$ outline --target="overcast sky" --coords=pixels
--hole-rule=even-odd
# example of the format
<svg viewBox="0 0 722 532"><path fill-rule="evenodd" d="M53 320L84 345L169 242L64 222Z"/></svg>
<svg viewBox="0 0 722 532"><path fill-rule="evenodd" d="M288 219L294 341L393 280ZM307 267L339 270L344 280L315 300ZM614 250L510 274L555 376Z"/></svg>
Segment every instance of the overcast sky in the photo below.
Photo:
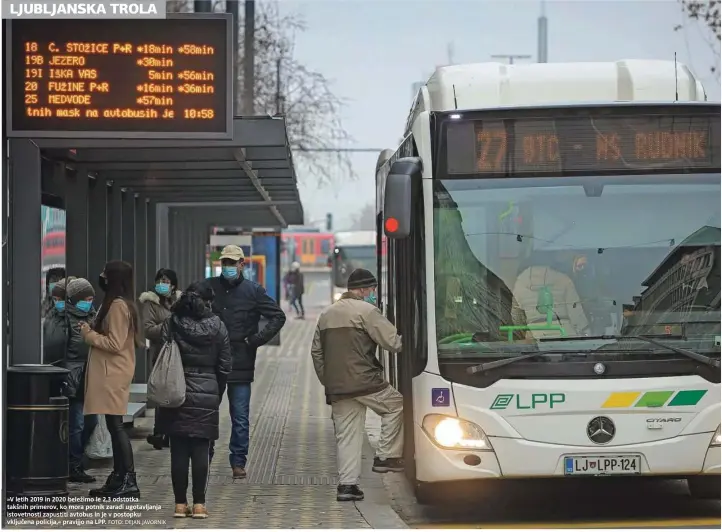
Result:
<svg viewBox="0 0 722 532"><path fill-rule="evenodd" d="M427 79L435 67L447 63L449 44L453 49L453 63L488 62L492 54L530 54L536 61L537 23L541 3L532 0L280 0L281 11L301 14L308 28L296 38L295 55L303 63L333 80L335 93L350 101L343 114L345 127L355 139L357 148L397 148L412 98L412 83ZM715 59L698 24L686 20L676 0L587 0L559 1L547 0L546 7L549 29L548 58L550 62L581 61L612 61L622 59L673 59L674 53L702 79L711 100L720 101L720 83L708 72ZM378 153L351 155L358 181L350 182L346 176L338 175L339 186L318 190L312 176L300 174L302 200L310 219L322 219L327 211L334 213L335 229L343 229L352 214L375 199L373 172ZM678 24L685 25L683 31L673 31Z"/></svg>

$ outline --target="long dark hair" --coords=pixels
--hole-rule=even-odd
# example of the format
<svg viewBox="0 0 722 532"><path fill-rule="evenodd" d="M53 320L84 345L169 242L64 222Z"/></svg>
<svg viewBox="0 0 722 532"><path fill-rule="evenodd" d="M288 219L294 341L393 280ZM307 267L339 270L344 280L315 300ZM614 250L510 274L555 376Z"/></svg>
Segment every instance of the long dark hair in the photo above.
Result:
<svg viewBox="0 0 722 532"><path fill-rule="evenodd" d="M210 312L208 304L213 301L215 293L209 283L201 281L192 283L181 296L172 308L172 312L179 317L185 316L197 319L208 315Z"/></svg>
<svg viewBox="0 0 722 532"><path fill-rule="evenodd" d="M107 286L102 303L101 308L95 321L94 330L102 334L103 322L114 300L120 298L125 302L131 315L129 332L133 335L136 346L141 347L143 343L140 333L139 321L137 309L134 302L134 293L133 270L132 266L128 263L123 261L116 260L106 263L104 270L105 276L107 280Z"/></svg>

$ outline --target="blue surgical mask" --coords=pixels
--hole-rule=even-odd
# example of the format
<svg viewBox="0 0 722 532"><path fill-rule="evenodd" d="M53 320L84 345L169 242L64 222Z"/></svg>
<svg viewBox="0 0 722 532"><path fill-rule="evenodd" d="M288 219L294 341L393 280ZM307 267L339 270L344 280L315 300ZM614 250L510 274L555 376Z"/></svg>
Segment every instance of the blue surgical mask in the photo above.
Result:
<svg viewBox="0 0 722 532"><path fill-rule="evenodd" d="M376 305L377 301L375 292L370 294L364 297L364 300L369 303L373 305Z"/></svg>
<svg viewBox="0 0 722 532"><path fill-rule="evenodd" d="M65 301L59 300L61 301L55 301L54 304L56 310L60 312L65 310Z"/></svg>
<svg viewBox="0 0 722 532"><path fill-rule="evenodd" d="M90 311L92 307L92 301L82 300L75 305L78 310L86 313Z"/></svg>
<svg viewBox="0 0 722 532"><path fill-rule="evenodd" d="M227 279L235 279L238 275L238 270L236 266L223 266L222 269L222 275Z"/></svg>
<svg viewBox="0 0 722 532"><path fill-rule="evenodd" d="M157 283L155 287L155 291L160 295L167 296L170 292L170 285L166 283Z"/></svg>

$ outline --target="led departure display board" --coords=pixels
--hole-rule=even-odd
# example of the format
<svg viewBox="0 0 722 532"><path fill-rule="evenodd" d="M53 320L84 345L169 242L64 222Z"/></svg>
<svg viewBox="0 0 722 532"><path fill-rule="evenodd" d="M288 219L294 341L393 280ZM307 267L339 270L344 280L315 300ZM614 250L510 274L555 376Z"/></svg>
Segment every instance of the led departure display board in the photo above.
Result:
<svg viewBox="0 0 722 532"><path fill-rule="evenodd" d="M232 27L230 14L195 14L154 20L8 20L6 59L11 78L7 113L9 136L73 138L153 138L232 139Z"/></svg>
<svg viewBox="0 0 722 532"><path fill-rule="evenodd" d="M636 114L572 117L568 116L526 119L461 120L457 125L451 121L447 127L447 165L449 174L464 174L512 176L549 175L639 172L650 171L682 172L720 169L720 116L718 108L715 114Z"/></svg>

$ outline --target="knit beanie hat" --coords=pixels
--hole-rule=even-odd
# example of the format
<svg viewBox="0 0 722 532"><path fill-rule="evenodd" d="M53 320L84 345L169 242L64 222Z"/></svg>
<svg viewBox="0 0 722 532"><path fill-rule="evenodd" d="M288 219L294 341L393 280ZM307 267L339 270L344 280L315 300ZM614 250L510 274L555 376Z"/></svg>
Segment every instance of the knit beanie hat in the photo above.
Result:
<svg viewBox="0 0 722 532"><path fill-rule="evenodd" d="M94 289L89 281L83 278L78 278L68 282L66 290L68 298L72 304L74 304L89 297L94 297L95 295Z"/></svg>
<svg viewBox="0 0 722 532"><path fill-rule="evenodd" d="M366 269L358 268L351 273L348 279L347 287L349 290L366 288L378 286L378 283L374 275Z"/></svg>
<svg viewBox="0 0 722 532"><path fill-rule="evenodd" d="M65 299L66 295L66 283L71 282L77 278L71 276L66 279L62 279L56 282L53 288L51 295L56 298Z"/></svg>

